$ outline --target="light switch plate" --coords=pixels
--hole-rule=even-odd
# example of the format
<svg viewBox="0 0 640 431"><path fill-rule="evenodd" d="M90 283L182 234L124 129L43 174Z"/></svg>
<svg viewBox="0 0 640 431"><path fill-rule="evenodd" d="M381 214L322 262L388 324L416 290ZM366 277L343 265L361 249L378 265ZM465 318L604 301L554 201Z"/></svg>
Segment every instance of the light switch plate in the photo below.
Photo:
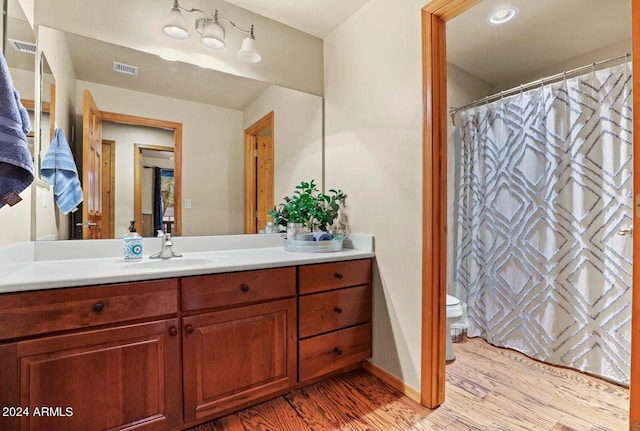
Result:
<svg viewBox="0 0 640 431"><path fill-rule="evenodd" d="M184 208L186 209L190 209L192 208L192 204L191 199L184 199Z"/></svg>

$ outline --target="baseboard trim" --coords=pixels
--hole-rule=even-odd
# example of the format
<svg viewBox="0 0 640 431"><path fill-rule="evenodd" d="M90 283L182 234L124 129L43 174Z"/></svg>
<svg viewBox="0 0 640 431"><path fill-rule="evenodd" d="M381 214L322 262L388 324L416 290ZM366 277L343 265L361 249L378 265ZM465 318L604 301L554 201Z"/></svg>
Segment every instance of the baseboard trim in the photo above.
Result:
<svg viewBox="0 0 640 431"><path fill-rule="evenodd" d="M363 368L389 385L420 404L420 392L406 384L406 383L394 376L368 361L363 361Z"/></svg>

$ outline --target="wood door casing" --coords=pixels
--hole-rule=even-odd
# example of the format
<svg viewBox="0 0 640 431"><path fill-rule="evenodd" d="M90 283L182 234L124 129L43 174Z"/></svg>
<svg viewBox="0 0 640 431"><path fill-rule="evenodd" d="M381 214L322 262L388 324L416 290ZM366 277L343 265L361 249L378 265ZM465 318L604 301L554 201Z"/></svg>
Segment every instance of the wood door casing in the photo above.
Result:
<svg viewBox="0 0 640 431"><path fill-rule="evenodd" d="M115 166L115 152L116 150L115 141L109 140L102 140L102 208L102 238L115 238Z"/></svg>
<svg viewBox="0 0 640 431"><path fill-rule="evenodd" d="M131 115L102 111L101 113L103 121L121 124L157 128L167 130L172 130L174 134L174 144L173 148L174 154L174 197L176 204L174 210L174 214L175 222L172 236L178 236L182 235L182 204L181 206L182 198L182 131L183 125L180 123Z"/></svg>
<svg viewBox="0 0 640 431"><path fill-rule="evenodd" d="M175 148L169 147L152 145L134 144L134 219L136 223L137 230L144 236L156 236L155 226L153 226L153 217L151 217L151 228L145 222L145 218L142 213L143 205L143 182L142 175L143 171L142 160L142 151L146 150L164 152L174 152L174 162L176 158ZM176 177L176 165L174 164L174 227L181 224L176 211L180 201L177 198L176 188L181 185L181 180L179 185ZM169 232L173 236L178 236L175 231ZM147 235L144 233L150 233Z"/></svg>
<svg viewBox="0 0 640 431"><path fill-rule="evenodd" d="M640 210L639 206L640 192L640 136L640 92L640 36L640 0L632 0L631 5L632 39L632 69L633 105L632 109L633 115L633 155L634 207L635 217L633 217L633 242L632 299L631 360L630 395L630 430L640 430Z"/></svg>
<svg viewBox="0 0 640 431"><path fill-rule="evenodd" d="M274 112L272 111L245 130L244 153L244 234L256 233L265 228L266 221L270 220L269 211L274 205L274 159L275 145ZM262 150L258 146L260 138L266 137L265 131L269 130L270 142L262 139Z"/></svg>
<svg viewBox="0 0 640 431"><path fill-rule="evenodd" d="M266 222L271 220L269 213L274 206L274 156L273 139L271 135L267 136L257 135L257 149L256 194L256 205L257 211L256 224L257 222L256 230L258 231L266 227Z"/></svg>
<svg viewBox="0 0 640 431"><path fill-rule="evenodd" d="M101 114L90 92L85 89L84 94L83 117L83 175L82 185L83 193L82 216L82 239L102 239L102 178L101 174L102 166L101 154L102 150L102 119Z"/></svg>

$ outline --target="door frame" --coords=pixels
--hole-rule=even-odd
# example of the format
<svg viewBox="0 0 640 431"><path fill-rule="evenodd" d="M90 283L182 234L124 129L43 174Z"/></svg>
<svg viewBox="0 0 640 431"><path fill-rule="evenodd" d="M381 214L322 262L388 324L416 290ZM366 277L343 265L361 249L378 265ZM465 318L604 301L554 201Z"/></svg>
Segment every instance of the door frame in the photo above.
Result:
<svg viewBox="0 0 640 431"><path fill-rule="evenodd" d="M134 219L141 235L143 235L144 229L142 215L142 169L142 154L143 150L147 150L163 152L173 152L175 161L175 151L173 147L162 146L141 144L134 144ZM175 165L174 168L174 215L178 202L175 198ZM178 220L174 217L174 224ZM170 235L174 235L173 230ZM155 233L155 225L153 231Z"/></svg>
<svg viewBox="0 0 640 431"><path fill-rule="evenodd" d="M446 311L446 290L447 144L446 43L446 22L478 4L482 0L432 0L422 8L423 104L424 108L423 131L423 214L422 261L422 321L421 404L434 409L444 401L445 383L444 334ZM640 318L632 318L630 401L630 429L640 429ZM640 60L636 61L640 53L640 0L632 0L632 47L633 89L640 89ZM632 315L640 316L640 235L636 234L633 239ZM640 172L640 91L633 91L633 172ZM634 191L636 211L640 212L640 175L634 175ZM634 232L640 232L640 214L633 218Z"/></svg>
<svg viewBox="0 0 640 431"><path fill-rule="evenodd" d="M245 130L244 149L244 233L249 234L258 233L256 226L256 214L258 207L257 200L265 197L258 193L256 185L257 178L261 176L256 172L257 164L255 153L257 142L257 135L263 130L271 128L272 141L270 158L273 160L275 144L275 127L274 129L275 117L273 110L253 124ZM269 183L271 188L266 193L267 198L273 200L274 192L273 188L274 180L274 173L272 170Z"/></svg>
<svg viewBox="0 0 640 431"><path fill-rule="evenodd" d="M103 122L108 122L129 125L147 127L173 131L174 139L174 145L173 149L174 153L174 198L176 203L174 208L175 220L173 236L180 236L182 233L182 194L181 190L182 178L182 123L174 122L112 112L101 111ZM136 223L140 223L138 212L134 217ZM135 204L135 195L134 197L134 206Z"/></svg>

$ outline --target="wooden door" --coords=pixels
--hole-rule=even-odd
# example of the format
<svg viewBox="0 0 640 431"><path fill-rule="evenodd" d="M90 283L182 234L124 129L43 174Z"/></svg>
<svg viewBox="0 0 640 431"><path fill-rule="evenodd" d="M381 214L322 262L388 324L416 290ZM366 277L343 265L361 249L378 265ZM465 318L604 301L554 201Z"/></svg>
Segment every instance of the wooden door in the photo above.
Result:
<svg viewBox="0 0 640 431"><path fill-rule="evenodd" d="M11 362L17 364L18 405L31 407L30 415L19 418L19 429L34 431L64 430L69 431L86 431L110 429L163 430L177 426L181 420L180 387L180 343L177 318L161 321L85 332L77 334L47 337L16 343L16 360ZM41 408L40 416L36 415L35 407ZM15 423L7 429L18 429ZM50 417L51 408L56 417Z"/></svg>
<svg viewBox="0 0 640 431"><path fill-rule="evenodd" d="M102 178L101 174L102 164L102 121L101 114L89 91L85 89L84 94L83 123L83 177L82 186L83 190L82 221L83 239L102 239Z"/></svg>
<svg viewBox="0 0 640 431"><path fill-rule="evenodd" d="M274 206L274 153L272 136L270 134L263 136L257 136L256 183L256 205L257 211L256 224L256 232L265 228L266 222L271 220L269 213Z"/></svg>
<svg viewBox="0 0 640 431"><path fill-rule="evenodd" d="M101 238L115 238L115 150L115 141L107 140L102 140L102 171L101 175L102 181L102 229Z"/></svg>
<svg viewBox="0 0 640 431"><path fill-rule="evenodd" d="M186 421L213 416L219 416L239 406L247 406L250 402L291 387L296 383L297 376L296 357L296 304L294 298L231 309L183 318L183 354L184 416Z"/></svg>

